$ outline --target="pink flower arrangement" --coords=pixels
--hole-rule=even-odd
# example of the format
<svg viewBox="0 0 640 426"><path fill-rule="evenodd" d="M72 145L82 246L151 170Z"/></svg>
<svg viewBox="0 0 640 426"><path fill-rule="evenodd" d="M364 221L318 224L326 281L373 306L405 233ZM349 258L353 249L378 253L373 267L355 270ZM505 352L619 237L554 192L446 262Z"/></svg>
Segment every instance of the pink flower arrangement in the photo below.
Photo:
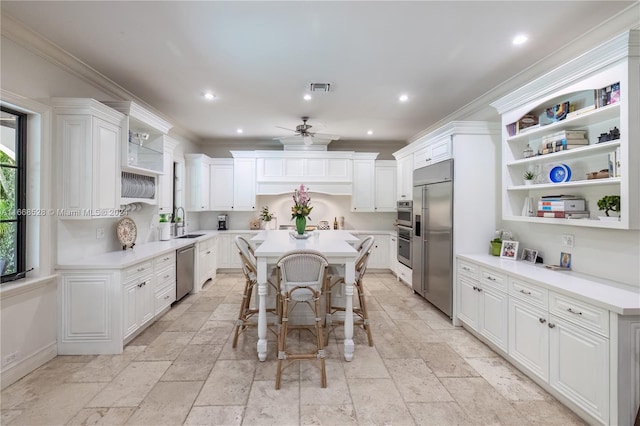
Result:
<svg viewBox="0 0 640 426"><path fill-rule="evenodd" d="M309 203L311 199L308 192L308 187L307 189L302 183L299 188L294 191L293 197L294 205L291 209L292 215L291 219L302 217L307 217L310 213L313 208Z"/></svg>

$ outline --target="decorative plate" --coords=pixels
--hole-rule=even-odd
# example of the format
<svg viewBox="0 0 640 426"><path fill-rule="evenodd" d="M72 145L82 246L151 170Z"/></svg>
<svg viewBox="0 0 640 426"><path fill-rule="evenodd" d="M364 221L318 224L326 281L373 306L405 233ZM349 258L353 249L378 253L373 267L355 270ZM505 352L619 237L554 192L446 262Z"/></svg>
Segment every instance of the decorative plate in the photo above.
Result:
<svg viewBox="0 0 640 426"><path fill-rule="evenodd" d="M553 183L561 183L570 181L571 177L571 169L566 164L562 164L552 168L549 173L549 180Z"/></svg>
<svg viewBox="0 0 640 426"><path fill-rule="evenodd" d="M118 221L116 229L117 231L117 236L119 241L123 247L124 251L128 248L132 248L135 244L136 239L137 235L137 230L135 222L131 218L127 217L123 217Z"/></svg>

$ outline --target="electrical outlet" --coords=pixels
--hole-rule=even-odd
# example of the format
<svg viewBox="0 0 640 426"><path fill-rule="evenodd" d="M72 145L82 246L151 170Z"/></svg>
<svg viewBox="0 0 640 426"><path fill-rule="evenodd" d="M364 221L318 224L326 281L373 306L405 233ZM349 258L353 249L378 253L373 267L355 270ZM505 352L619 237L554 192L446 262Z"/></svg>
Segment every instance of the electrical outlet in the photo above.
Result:
<svg viewBox="0 0 640 426"><path fill-rule="evenodd" d="M568 234L563 234L562 237L562 245L565 247L569 247L573 248L574 246L574 235Z"/></svg>
<svg viewBox="0 0 640 426"><path fill-rule="evenodd" d="M103 239L105 235L105 231L104 228L97 228L96 233L96 238L99 239Z"/></svg>
<svg viewBox="0 0 640 426"><path fill-rule="evenodd" d="M12 363L16 361L18 353L17 351L7 355L3 358L2 363L3 365L7 365Z"/></svg>

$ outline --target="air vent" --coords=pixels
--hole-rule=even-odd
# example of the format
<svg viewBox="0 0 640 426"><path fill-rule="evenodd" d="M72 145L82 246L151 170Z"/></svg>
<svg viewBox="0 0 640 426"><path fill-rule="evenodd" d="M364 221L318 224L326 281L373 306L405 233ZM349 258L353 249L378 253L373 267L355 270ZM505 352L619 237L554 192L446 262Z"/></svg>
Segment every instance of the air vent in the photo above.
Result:
<svg viewBox="0 0 640 426"><path fill-rule="evenodd" d="M332 83L310 83L310 91L313 92L318 92L325 93L330 92L331 84Z"/></svg>

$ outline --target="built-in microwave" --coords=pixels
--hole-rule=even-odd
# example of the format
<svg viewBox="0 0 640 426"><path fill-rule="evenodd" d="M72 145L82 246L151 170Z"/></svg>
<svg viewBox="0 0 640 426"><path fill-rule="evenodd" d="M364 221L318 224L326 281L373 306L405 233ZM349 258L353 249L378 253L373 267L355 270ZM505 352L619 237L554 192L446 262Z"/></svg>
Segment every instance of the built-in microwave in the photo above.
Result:
<svg viewBox="0 0 640 426"><path fill-rule="evenodd" d="M412 228L413 224L412 220L413 218L413 202L410 200L402 200L397 202L397 215L396 220L397 224L407 227Z"/></svg>

